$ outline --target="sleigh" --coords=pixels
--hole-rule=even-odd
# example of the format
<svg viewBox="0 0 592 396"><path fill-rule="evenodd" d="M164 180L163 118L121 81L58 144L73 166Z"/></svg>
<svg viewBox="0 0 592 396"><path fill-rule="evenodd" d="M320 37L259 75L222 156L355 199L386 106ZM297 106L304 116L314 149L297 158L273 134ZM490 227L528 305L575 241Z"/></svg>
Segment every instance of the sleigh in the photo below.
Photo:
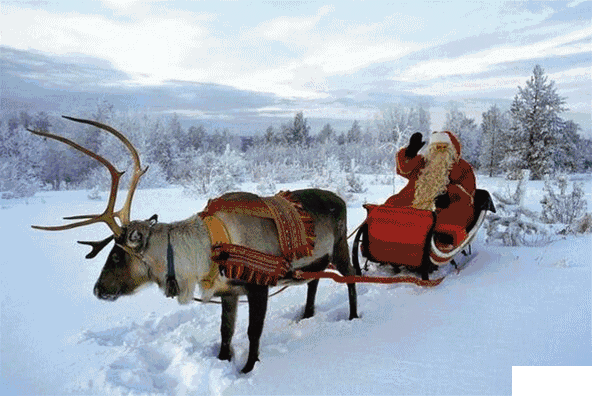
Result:
<svg viewBox="0 0 592 396"><path fill-rule="evenodd" d="M458 225L438 223L436 212L405 207L366 204L367 217L357 231L353 242L352 261L359 278L373 278L369 276L362 276L362 268L368 269L368 262L391 266L396 274L408 272L406 276L400 275L398 280L411 282L422 285L432 285L437 279L430 280L430 274L448 264L458 268L457 256L471 256L471 244L482 225L488 211L495 212L495 208L489 193L485 190L477 189L475 195L474 213L473 220L467 229L461 229ZM360 266L361 257L366 259L365 267ZM387 278L384 283L390 283ZM417 278L417 273L422 279Z"/></svg>

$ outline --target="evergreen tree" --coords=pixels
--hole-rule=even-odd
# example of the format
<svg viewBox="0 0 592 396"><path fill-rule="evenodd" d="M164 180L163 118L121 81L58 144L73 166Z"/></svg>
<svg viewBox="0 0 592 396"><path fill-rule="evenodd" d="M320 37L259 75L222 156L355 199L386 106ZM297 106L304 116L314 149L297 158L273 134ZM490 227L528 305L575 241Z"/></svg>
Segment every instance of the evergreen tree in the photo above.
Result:
<svg viewBox="0 0 592 396"><path fill-rule="evenodd" d="M501 171L501 163L505 154L506 140L510 124L508 113L502 113L498 107L494 104L488 111L483 113L482 118L481 131L482 129L481 154L479 160L481 170L488 172L489 176L493 176Z"/></svg>
<svg viewBox="0 0 592 396"><path fill-rule="evenodd" d="M352 126L348 131L346 137L348 143L359 143L361 140L361 129L358 121L354 119Z"/></svg>
<svg viewBox="0 0 592 396"><path fill-rule="evenodd" d="M584 154L582 150L583 146L580 136L578 132L580 128L578 124L570 120L566 121L561 120L561 131L558 143L558 150L555 150L554 155L554 162L558 168L562 171L573 173L582 168Z"/></svg>
<svg viewBox="0 0 592 396"><path fill-rule="evenodd" d="M320 143L330 143L330 142L335 140L336 138L336 134L335 132L329 123L327 123L322 129L319 134L319 135L318 139Z"/></svg>
<svg viewBox="0 0 592 396"><path fill-rule="evenodd" d="M265 144L276 144L277 142L277 138L276 134L272 125L270 125L266 130L265 134L263 139Z"/></svg>
<svg viewBox="0 0 592 396"><path fill-rule="evenodd" d="M541 66L536 65L531 76L524 88L518 86L519 92L515 97L511 107L511 112L513 123L511 141L512 147L508 154L510 158L506 162L512 172L517 168L530 169L532 179L539 180L546 174L551 173L554 168L554 152L561 149L561 132L563 124L558 114L564 111L564 99L558 95L553 81L549 82Z"/></svg>
<svg viewBox="0 0 592 396"><path fill-rule="evenodd" d="M222 155L225 151L227 146L230 142L231 137L229 132L226 128L221 131L219 129L215 129L213 134L209 138L209 145L208 150L220 155Z"/></svg>
<svg viewBox="0 0 592 396"><path fill-rule="evenodd" d="M284 128L284 133L285 139L288 144L307 144L309 137L310 127L307 123L307 121L304 117L303 112L298 112L295 116L292 125L288 126Z"/></svg>
<svg viewBox="0 0 592 396"><path fill-rule="evenodd" d="M205 145L206 136L206 132L205 128L201 125L197 126L192 126L188 128L187 135L187 139L185 149L192 149L197 150L201 148Z"/></svg>

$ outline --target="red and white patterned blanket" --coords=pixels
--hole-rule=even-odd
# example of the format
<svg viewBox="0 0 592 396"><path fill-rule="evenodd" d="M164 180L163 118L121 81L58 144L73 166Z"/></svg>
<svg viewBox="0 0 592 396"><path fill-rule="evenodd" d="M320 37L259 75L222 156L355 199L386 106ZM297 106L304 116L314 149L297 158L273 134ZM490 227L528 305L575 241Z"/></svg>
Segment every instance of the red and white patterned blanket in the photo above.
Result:
<svg viewBox="0 0 592 396"><path fill-rule="evenodd" d="M212 258L227 277L261 285L275 285L279 279L286 274L292 261L312 254L314 246L314 223L312 218L289 191L283 191L272 197L260 197L253 194L239 193L230 193L209 202L205 210L199 215L203 218L212 215L219 211L273 219L277 228L280 247L282 252L281 256L270 255L247 247L226 243L215 244L212 248Z"/></svg>

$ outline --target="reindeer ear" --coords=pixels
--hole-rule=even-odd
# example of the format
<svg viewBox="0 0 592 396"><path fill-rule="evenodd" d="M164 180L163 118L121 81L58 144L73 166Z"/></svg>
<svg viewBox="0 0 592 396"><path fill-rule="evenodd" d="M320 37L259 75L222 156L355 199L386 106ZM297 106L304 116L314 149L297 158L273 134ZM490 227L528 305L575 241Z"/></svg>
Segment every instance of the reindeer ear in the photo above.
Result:
<svg viewBox="0 0 592 396"><path fill-rule="evenodd" d="M158 216L159 215L155 214L154 215L150 217L147 221L148 221L150 227L153 227L158 221Z"/></svg>

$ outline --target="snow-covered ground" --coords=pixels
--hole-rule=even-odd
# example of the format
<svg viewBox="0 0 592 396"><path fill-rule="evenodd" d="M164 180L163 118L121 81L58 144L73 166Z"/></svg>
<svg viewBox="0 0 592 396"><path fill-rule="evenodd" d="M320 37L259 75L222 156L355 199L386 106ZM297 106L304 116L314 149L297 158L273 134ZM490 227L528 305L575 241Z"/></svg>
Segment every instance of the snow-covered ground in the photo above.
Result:
<svg viewBox="0 0 592 396"><path fill-rule="evenodd" d="M133 296L111 303L98 300L91 293L109 248L93 260L84 260L88 248L74 243L78 240L98 240L110 234L104 224L56 233L32 230L30 224L46 225L59 224L63 216L101 212L105 202L89 200L87 192L45 192L24 201L1 201L0 218L2 251L0 284L1 304L1 394L166 394L510 394L512 390L512 366L592 366L591 337L591 257L592 235L559 237L544 247L507 247L486 243L483 231L472 246L477 255L459 275L454 273L432 290L406 285L358 285L360 320L348 321L347 287L325 280L319 287L316 317L299 321L305 299L306 287L293 287L271 298L261 343L261 361L249 375L239 375L248 348L246 304L240 307L234 343L235 361L218 362L220 307L214 304L181 306L151 286ZM205 207L205 199L191 199L179 189L138 190L133 210L133 218L147 218L157 212L162 223L185 218ZM354 230L365 218L364 201L382 203L392 192L392 187L375 184L348 206L349 229ZM529 184L528 207L540 212L541 182ZM501 179L479 176L478 187L500 192L504 183ZM592 209L592 179L588 175L584 179L588 210ZM280 189L307 188L307 183L276 186ZM254 184L242 187L255 191Z"/></svg>

